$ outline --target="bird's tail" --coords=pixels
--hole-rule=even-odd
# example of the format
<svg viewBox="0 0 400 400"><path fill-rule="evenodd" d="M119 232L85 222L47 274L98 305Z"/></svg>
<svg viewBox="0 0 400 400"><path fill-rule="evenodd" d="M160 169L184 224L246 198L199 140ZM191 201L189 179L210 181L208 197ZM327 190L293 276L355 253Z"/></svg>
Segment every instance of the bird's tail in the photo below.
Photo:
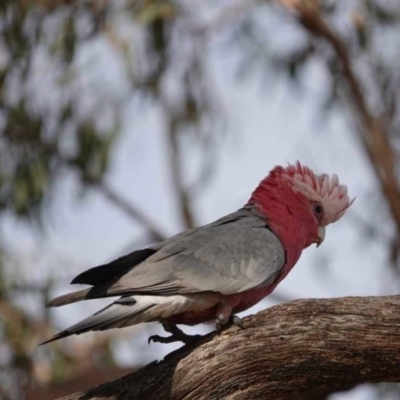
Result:
<svg viewBox="0 0 400 400"><path fill-rule="evenodd" d="M68 328L40 344L47 343L76 334L78 335L90 331L98 331L129 326L144 322L157 321L177 313L183 312L189 309L193 304L195 299L190 296L184 296L179 295L175 296L141 296L123 297L89 317Z"/></svg>
<svg viewBox="0 0 400 400"><path fill-rule="evenodd" d="M66 294L55 298L46 303L46 307L57 307L69 304L83 300L85 300L91 288L87 289L85 289Z"/></svg>

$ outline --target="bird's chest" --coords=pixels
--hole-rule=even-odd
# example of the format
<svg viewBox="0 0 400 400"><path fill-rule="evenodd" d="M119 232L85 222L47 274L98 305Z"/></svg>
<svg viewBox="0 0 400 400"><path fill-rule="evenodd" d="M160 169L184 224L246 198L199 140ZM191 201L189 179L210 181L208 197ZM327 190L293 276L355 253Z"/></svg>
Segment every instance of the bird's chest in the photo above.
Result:
<svg viewBox="0 0 400 400"><path fill-rule="evenodd" d="M269 284L255 289L251 289L247 291L233 295L228 296L226 297L231 297L230 302L236 304L233 309L233 313L238 313L246 310L251 307L255 305L271 293L276 287L289 273L300 256L301 252L298 255L296 251L296 253L289 254L285 264L277 274L275 279Z"/></svg>
<svg viewBox="0 0 400 400"><path fill-rule="evenodd" d="M250 308L258 303L272 292L279 283L287 275L287 271L286 274L282 274L281 276L278 276L276 280L268 286L250 290L234 295L237 299L237 303L233 309L234 313L238 313L246 310Z"/></svg>

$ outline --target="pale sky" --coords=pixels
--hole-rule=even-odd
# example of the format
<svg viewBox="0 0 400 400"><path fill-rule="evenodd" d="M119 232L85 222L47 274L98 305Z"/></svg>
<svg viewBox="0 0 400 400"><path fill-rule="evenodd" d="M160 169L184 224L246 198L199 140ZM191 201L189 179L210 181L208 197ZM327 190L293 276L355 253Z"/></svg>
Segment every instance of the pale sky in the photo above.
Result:
<svg viewBox="0 0 400 400"><path fill-rule="evenodd" d="M347 185L351 196L357 199L349 212L368 220L373 216L378 220L385 221L385 210L382 204L378 212L374 209L380 198L375 195L372 203L367 193L376 193L378 189L375 179L354 133L343 112L334 112L330 119L316 111L315 105L320 97L325 77L319 64L308 68L305 81L308 89L304 96L294 93L285 79L271 80L262 86L260 76L239 83L235 78L231 59L225 55L221 57L217 44L211 54L212 73L219 99L229 122L218 155L217 170L211 183L194 202L197 220L202 224L212 221L241 207L260 180L276 165L299 160L319 173L337 173L341 182ZM50 212L51 220L44 236L9 217L2 221L0 232L5 241L26 263L29 259L29 279L40 281L45 273L63 277L54 295L64 293L71 289L66 285L77 274L87 268L112 260L136 240L141 231L129 218L94 191L79 198L73 175L69 177L59 186ZM327 228L326 240L320 248L311 247L305 251L297 265L275 291L291 299L383 294L396 292L386 267L386 250L383 243L368 241L348 214L342 220ZM170 190L161 116L156 112L144 109L137 113L135 100L126 104L123 123L123 133L115 149L114 162L107 177L111 186L125 197L131 200L165 232L171 235L180 230L174 200ZM147 345L148 329L133 327L120 332L125 338L117 347L117 359L123 364L146 363L163 356L177 346L157 344ZM97 42L93 57L98 57L93 72L98 91L113 92L124 96L124 79L119 77L118 63L108 63L108 50ZM64 328L103 306L109 301L91 301L53 310L59 328ZM369 399L370 391L365 387L344 395L333 396L335 400L352 399ZM271 301L266 300L242 315L247 315L271 305ZM197 332L203 328L183 329L189 332ZM66 339L74 341L82 340L83 336ZM390 226L382 229L390 234ZM188 160L193 156L188 149ZM33 307L24 303L23 307Z"/></svg>

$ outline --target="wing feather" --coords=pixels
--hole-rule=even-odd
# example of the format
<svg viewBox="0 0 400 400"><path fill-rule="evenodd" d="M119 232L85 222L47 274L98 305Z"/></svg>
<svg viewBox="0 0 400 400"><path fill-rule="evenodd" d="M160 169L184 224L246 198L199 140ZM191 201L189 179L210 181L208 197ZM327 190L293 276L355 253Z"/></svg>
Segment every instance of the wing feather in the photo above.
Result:
<svg viewBox="0 0 400 400"><path fill-rule="evenodd" d="M285 262L285 252L277 236L268 228L267 221L253 209L247 207L208 225L183 232L163 242L158 243L147 249L135 251L108 264L90 269L76 277L72 282L93 285L83 294L79 290L78 295L70 294L65 302L65 295L49 304L56 305L92 298L97 298L121 295L126 296L138 294L158 295L163 296L211 291L226 295L241 292L273 283Z"/></svg>
<svg viewBox="0 0 400 400"><path fill-rule="evenodd" d="M248 214L246 218L238 218L234 215L230 224L225 220L223 224L217 225L210 225L195 232L186 238L182 236L178 243L174 242L165 245L156 253L122 277L118 282L119 286L136 293L143 292L157 294L164 294L166 289L172 294L191 293L210 291L226 294L237 293L271 283L276 277L285 262L285 253L281 243L275 234L266 226L266 221L253 214ZM164 255L170 253L174 253L169 258Z"/></svg>

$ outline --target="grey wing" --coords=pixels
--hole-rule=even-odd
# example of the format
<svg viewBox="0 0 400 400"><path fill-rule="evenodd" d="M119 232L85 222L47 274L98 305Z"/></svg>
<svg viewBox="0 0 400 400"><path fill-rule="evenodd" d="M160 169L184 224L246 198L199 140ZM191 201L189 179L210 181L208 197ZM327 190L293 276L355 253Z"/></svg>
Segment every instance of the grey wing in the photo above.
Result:
<svg viewBox="0 0 400 400"><path fill-rule="evenodd" d="M226 295L245 291L272 283L285 262L285 253L281 243L277 237L266 225L266 221L247 210L240 210L223 219L199 229L192 231L187 235L180 235L173 240L169 241L144 262L133 269L121 278L115 287L115 292L128 294L128 292L162 294L193 293L207 291L219 292Z"/></svg>

